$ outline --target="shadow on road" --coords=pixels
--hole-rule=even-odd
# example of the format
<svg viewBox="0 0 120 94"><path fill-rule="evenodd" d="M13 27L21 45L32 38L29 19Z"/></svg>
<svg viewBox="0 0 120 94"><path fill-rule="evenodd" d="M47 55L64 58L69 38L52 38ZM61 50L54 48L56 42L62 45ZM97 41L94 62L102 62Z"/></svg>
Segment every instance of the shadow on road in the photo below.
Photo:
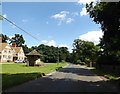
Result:
<svg viewBox="0 0 120 94"><path fill-rule="evenodd" d="M60 72L71 73L76 74L82 76L95 76L95 74L91 71L88 70L90 69L80 68L64 68L58 71Z"/></svg>

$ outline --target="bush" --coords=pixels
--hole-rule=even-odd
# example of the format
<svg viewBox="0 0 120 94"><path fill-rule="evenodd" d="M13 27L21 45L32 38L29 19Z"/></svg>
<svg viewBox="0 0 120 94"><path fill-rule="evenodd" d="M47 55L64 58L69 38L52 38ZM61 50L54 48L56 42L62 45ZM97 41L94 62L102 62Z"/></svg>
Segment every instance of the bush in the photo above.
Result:
<svg viewBox="0 0 120 94"><path fill-rule="evenodd" d="M76 63L79 64L81 63L81 60L77 60Z"/></svg>
<svg viewBox="0 0 120 94"><path fill-rule="evenodd" d="M7 60L7 62L13 62L11 60Z"/></svg>
<svg viewBox="0 0 120 94"><path fill-rule="evenodd" d="M65 63L65 60L62 60L61 63Z"/></svg>
<svg viewBox="0 0 120 94"><path fill-rule="evenodd" d="M82 60L78 60L77 59L76 64L85 65L85 62L80 61Z"/></svg>

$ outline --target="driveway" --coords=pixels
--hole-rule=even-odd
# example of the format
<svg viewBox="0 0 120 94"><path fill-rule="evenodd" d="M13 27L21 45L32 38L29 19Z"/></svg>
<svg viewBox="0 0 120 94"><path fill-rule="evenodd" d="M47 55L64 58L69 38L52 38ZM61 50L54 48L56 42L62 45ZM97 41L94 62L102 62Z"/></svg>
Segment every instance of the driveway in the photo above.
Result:
<svg viewBox="0 0 120 94"><path fill-rule="evenodd" d="M86 69L83 67L78 65L70 64L64 68L60 69L60 70L53 73L49 75L43 77L36 80L31 81L21 85L17 86L6 91L7 92L116 92L116 89L112 88L109 84L106 84L108 83L104 81L98 76L97 76L92 72L88 69Z"/></svg>

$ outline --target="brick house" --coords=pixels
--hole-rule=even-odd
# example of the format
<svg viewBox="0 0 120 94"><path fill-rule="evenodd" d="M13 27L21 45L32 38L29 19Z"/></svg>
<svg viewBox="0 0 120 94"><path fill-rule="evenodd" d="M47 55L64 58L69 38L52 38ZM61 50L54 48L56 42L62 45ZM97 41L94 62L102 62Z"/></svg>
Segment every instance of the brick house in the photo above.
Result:
<svg viewBox="0 0 120 94"><path fill-rule="evenodd" d="M20 60L24 60L25 56L24 52L22 47L16 47L16 43L12 43L12 47L9 43L2 43L2 40L0 36L0 62L6 62L7 60L14 61L19 59Z"/></svg>

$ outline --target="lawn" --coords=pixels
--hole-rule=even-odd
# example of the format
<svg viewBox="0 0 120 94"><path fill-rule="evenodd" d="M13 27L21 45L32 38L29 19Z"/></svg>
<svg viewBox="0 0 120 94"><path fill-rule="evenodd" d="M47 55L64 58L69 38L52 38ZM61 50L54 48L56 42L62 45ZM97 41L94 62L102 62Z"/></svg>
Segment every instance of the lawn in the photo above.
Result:
<svg viewBox="0 0 120 94"><path fill-rule="evenodd" d="M38 77L44 76L43 75L43 73L46 74L50 73L56 70L61 67L63 67L67 65L67 62L63 63L58 63L60 64L52 63L43 63L46 64L46 67L36 67L38 66L34 67L27 67L26 64L2 64L2 88L3 90L9 88L9 87L13 87L14 86L25 82L30 80L35 79Z"/></svg>

